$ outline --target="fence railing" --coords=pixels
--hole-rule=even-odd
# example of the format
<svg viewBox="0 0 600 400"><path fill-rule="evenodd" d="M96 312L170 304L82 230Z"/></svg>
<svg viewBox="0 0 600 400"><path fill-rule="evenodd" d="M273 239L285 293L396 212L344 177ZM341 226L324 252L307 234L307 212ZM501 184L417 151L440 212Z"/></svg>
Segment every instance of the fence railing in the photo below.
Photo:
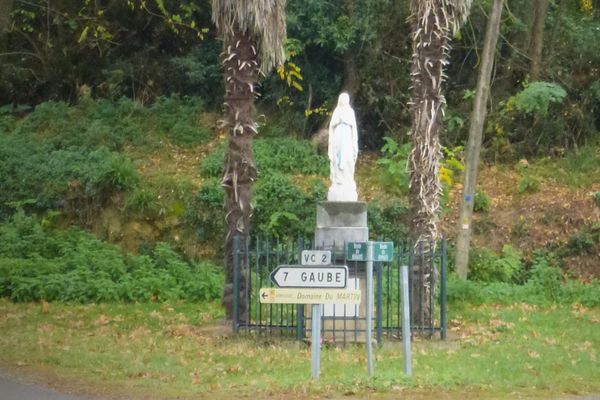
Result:
<svg viewBox="0 0 600 400"><path fill-rule="evenodd" d="M401 279L400 266L409 265L409 282L411 305L411 330L413 334L432 335L439 333L443 340L446 334L446 242L443 240L434 245L414 247L410 242L395 242L393 262L374 262L375 308L373 313L376 342L400 339L402 330ZM274 286L270 280L270 273L279 265L300 264L301 251L313 249L311 244L302 240L283 242L276 239L254 238L242 244L238 237L234 241L234 266L233 281L234 293L239 293L240 286L248 288L242 296L234 296L234 331L270 336L288 337L303 340L310 335L311 314L306 306L301 304L261 304L259 297L259 289ZM361 341L364 336L366 323L365 312L357 305L327 305L323 311L322 340L339 344ZM332 253L333 264L348 265L349 274L348 287L356 289L365 288L364 275L364 263L345 259L345 251Z"/></svg>

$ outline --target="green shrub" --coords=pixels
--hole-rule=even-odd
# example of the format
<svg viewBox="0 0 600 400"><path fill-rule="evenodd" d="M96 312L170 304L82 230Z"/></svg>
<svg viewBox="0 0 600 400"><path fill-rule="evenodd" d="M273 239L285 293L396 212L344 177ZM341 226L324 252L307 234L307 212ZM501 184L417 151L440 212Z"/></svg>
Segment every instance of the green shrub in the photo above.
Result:
<svg viewBox="0 0 600 400"><path fill-rule="evenodd" d="M225 155L226 143L225 141L222 141L201 161L199 169L201 176L206 177L218 178L222 175Z"/></svg>
<svg viewBox="0 0 600 400"><path fill-rule="evenodd" d="M254 199L253 232L257 234L281 237L294 237L298 235L311 236L314 230L316 214L315 204L317 200L323 199L326 189L320 180L310 180L307 193L284 174L272 173L258 180L255 188Z"/></svg>
<svg viewBox="0 0 600 400"><path fill-rule="evenodd" d="M589 254L593 253L596 247L596 242L592 233L588 231L581 231L569 237L564 249L564 253L567 255L582 255Z"/></svg>
<svg viewBox="0 0 600 400"><path fill-rule="evenodd" d="M501 255L497 255L493 252L484 248L482 249L472 248L469 257L469 279L476 281L489 282L514 282L522 268L521 259L521 253L509 245L504 245Z"/></svg>
<svg viewBox="0 0 600 400"><path fill-rule="evenodd" d="M122 98L114 102L104 99L95 100L87 98L82 99L78 104L71 106L63 102L48 101L39 105L13 128L16 135L39 140L57 149L66 149L74 146L90 150L102 146L114 151L123 150L127 144L137 148L158 149L165 140L177 145L190 146L205 142L212 136L209 128L201 125L198 120L198 116L205 106L199 98L181 98L175 97L158 97L149 108L127 98Z"/></svg>
<svg viewBox="0 0 600 400"><path fill-rule="evenodd" d="M531 271L531 275L527 283L534 293L542 298L555 302L559 300L563 297L563 286L562 284L564 277L561 269L552 264L552 260L542 255L538 255L535 259Z"/></svg>
<svg viewBox="0 0 600 400"><path fill-rule="evenodd" d="M153 189L145 187L138 187L128 196L126 200L125 205L128 210L141 213L146 215L150 215L158 213L159 204L157 200L158 199L158 195Z"/></svg>
<svg viewBox="0 0 600 400"><path fill-rule="evenodd" d="M566 96L566 91L559 85L552 83L539 81L541 82L532 82L519 93L510 99L509 102L514 101L515 108L520 112L538 114L542 116L547 116L551 103L562 103L562 102Z"/></svg>
<svg viewBox="0 0 600 400"><path fill-rule="evenodd" d="M266 175L274 173L301 174L312 174L323 175L327 174L328 162L326 158L315 153L308 140L302 140L286 138L259 138L253 141L253 148L255 160L259 175L259 179ZM208 177L219 177L222 173L224 157L227 143L223 142L204 158L200 166L201 175Z"/></svg>
<svg viewBox="0 0 600 400"><path fill-rule="evenodd" d="M491 202L489 198L482 190L478 189L477 188L474 198L474 208L473 208L475 212L488 212L490 208Z"/></svg>
<svg viewBox="0 0 600 400"><path fill-rule="evenodd" d="M521 194L528 193L535 193L539 191L541 180L537 177L530 174L524 174L519 178L518 183L517 191Z"/></svg>
<svg viewBox="0 0 600 400"><path fill-rule="evenodd" d="M202 186L190 200L186 208L184 219L189 228L191 228L201 242L209 242L218 243L224 236L223 208L224 202L224 190L218 179L210 179L202 185Z"/></svg>
<svg viewBox="0 0 600 400"><path fill-rule="evenodd" d="M33 301L40 300L55 301L92 302L169 300L182 299L193 301L213 300L220 296L223 284L223 272L211 264L186 261L167 244L159 243L145 255L126 255L116 246L104 243L87 233L74 229L64 231L43 229L39 219L27 216L20 210L7 222L0 226L0 296L7 297L15 301Z"/></svg>
<svg viewBox="0 0 600 400"><path fill-rule="evenodd" d="M407 239L408 234L408 229L409 207L402 202L398 201L388 205L383 205L376 201L368 203L368 224L370 235L375 238L383 240L392 240L394 241Z"/></svg>
<svg viewBox="0 0 600 400"><path fill-rule="evenodd" d="M81 148L57 149L44 143L37 142L22 136L7 135L0 137L0 157L3 161L0 165L0 207L12 202L21 202L29 199L33 200L30 205L38 209L57 208L64 207L67 202L74 206L86 208L100 204L116 191L126 191L135 188L140 179L137 170L131 161L126 157L102 147L94 150L86 150Z"/></svg>
<svg viewBox="0 0 600 400"><path fill-rule="evenodd" d="M253 146L258 171L261 176L276 172L283 173L311 175L309 174L326 175L328 172L328 162L326 158L315 153L309 141L289 138L265 138L255 140Z"/></svg>
<svg viewBox="0 0 600 400"><path fill-rule="evenodd" d="M385 143L381 150L383 156L376 162L382 167L382 172L380 175L380 181L384 189L388 192L400 195L404 195L408 193L409 177L406 168L407 164L407 160L411 150L411 144L407 143L400 145L393 139L388 137L384 137Z"/></svg>
<svg viewBox="0 0 600 400"><path fill-rule="evenodd" d="M525 303L538 305L559 304L581 304L587 307L600 307L600 282L596 281L585 284L579 281L572 280L561 282L562 275L557 267L547 267L540 266L537 270L532 280L524 284L518 284L502 282L482 282L462 280L452 273L449 277L447 283L447 298L450 302L465 303L472 305L487 304L504 304Z"/></svg>
<svg viewBox="0 0 600 400"><path fill-rule="evenodd" d="M159 97L147 111L147 116L150 117L150 121L157 121L159 130L173 143L179 145L187 146L199 144L205 142L210 138L212 134L209 128L201 125L198 121L199 112L204 109L204 104L200 98Z"/></svg>

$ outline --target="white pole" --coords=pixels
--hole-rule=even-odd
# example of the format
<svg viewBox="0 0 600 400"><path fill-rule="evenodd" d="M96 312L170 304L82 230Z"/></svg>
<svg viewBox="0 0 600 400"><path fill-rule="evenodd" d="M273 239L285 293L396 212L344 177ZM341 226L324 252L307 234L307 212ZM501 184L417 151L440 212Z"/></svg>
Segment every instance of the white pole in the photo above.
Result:
<svg viewBox="0 0 600 400"><path fill-rule="evenodd" d="M321 305L317 304L312 304L312 318L311 341L311 373L312 379L319 379L320 367L320 345L321 317Z"/></svg>
<svg viewBox="0 0 600 400"><path fill-rule="evenodd" d="M373 242L369 241L367 243L366 281L367 289L367 300L366 323L366 346L367 350L368 372L371 377L373 374L373 360L372 337L372 322L373 300Z"/></svg>
<svg viewBox="0 0 600 400"><path fill-rule="evenodd" d="M412 375L411 348L410 314L409 305L408 271L408 266L405 265L401 266L402 290L402 333L403 341L404 363L404 373L409 376Z"/></svg>

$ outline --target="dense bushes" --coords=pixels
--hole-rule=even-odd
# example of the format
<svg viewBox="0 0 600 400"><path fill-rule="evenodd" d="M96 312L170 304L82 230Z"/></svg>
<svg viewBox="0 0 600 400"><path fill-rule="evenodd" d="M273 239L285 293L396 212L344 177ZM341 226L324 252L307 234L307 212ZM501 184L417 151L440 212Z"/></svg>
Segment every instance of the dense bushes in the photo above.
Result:
<svg viewBox="0 0 600 400"><path fill-rule="evenodd" d="M274 173L315 174L323 175L327 174L328 162L326 158L315 153L308 140L299 140L287 138L259 138L253 141L253 148L255 160L259 175L263 176ZM225 151L225 142L223 142L203 160L200 166L200 171L203 176L208 177L219 177L222 171Z"/></svg>
<svg viewBox="0 0 600 400"><path fill-rule="evenodd" d="M254 198L255 208L253 216L254 233L279 237L294 237L298 235L309 237L313 235L316 222L316 202L325 198L326 189L322 181L315 179L308 179L308 188L305 192L287 176L276 173L270 173L257 182Z"/></svg>
<svg viewBox="0 0 600 400"><path fill-rule="evenodd" d="M409 208L407 204L397 201L389 205L383 204L377 201L373 201L368 204L368 224L370 236L378 240L394 240L392 241L405 240L408 238L408 226Z"/></svg>
<svg viewBox="0 0 600 400"><path fill-rule="evenodd" d="M448 300L454 302L463 302L471 304L511 304L519 302L541 305L545 305L558 303L567 304L579 303L589 307L600 307L600 282L596 281L587 284L576 280L565 280L560 269L556 267L546 266L538 266L533 271L533 276L523 285L501 282L482 282L461 280L454 275L450 276L447 285Z"/></svg>
<svg viewBox="0 0 600 400"><path fill-rule="evenodd" d="M125 97L113 102L105 99L93 100L85 97L76 105L71 106L63 102L55 102L51 101L40 104L14 127L13 134L42 139L49 145L59 149L74 147L89 149L103 146L116 151L122 150L127 145L149 149L156 149L166 140L178 144L188 145L201 143L209 139L211 134L209 130L198 122L199 114L204 108L202 101L197 98L160 97L150 106L146 107Z"/></svg>
<svg viewBox="0 0 600 400"><path fill-rule="evenodd" d="M44 142L36 141L24 136L9 135L0 137L0 210L10 203L26 203L36 210L66 208L70 207L82 211L90 206L100 206L112 193L133 188L139 180L138 172L129 158L102 147L93 150L71 147L64 149L58 149Z"/></svg>
<svg viewBox="0 0 600 400"><path fill-rule="evenodd" d="M326 189L322 181L317 178L308 178L305 183L306 188L297 185L289 176L278 173L272 172L258 180L254 189L252 227L253 234L272 236L283 238L300 236L311 237L314 231L316 211L315 205L317 201L324 199ZM223 239L223 220L222 216L223 208L224 192L217 179L208 179L188 205L185 219L201 241L216 244Z"/></svg>
<svg viewBox="0 0 600 400"><path fill-rule="evenodd" d="M253 149L259 176L253 191L253 205L252 230L253 234L283 237L303 236L310 237L314 229L315 221L315 202L325 198L326 189L319 177L305 178L300 182L296 182L289 176L297 174L324 176L327 172L328 163L326 158L315 153L309 141L286 138L259 138L253 141ZM222 218L214 218L222 214L224 194L218 180L222 172L225 147L224 141L204 158L200 166L200 174L208 178L189 205L186 219L200 240L218 242L223 236L223 227Z"/></svg>
<svg viewBox="0 0 600 400"><path fill-rule="evenodd" d="M152 106L144 107L124 97L118 101L83 99L78 105L70 106L61 102L48 102L40 104L34 111L20 119L12 116L18 109L3 108L0 112L0 160L0 209L10 202L26 202L34 209L66 209L80 213L103 204L112 194L137 188L140 178L136 167L131 159L138 152L144 155L168 143L189 146L204 142L210 138L210 128L201 125L198 120L203 105L198 98L157 98ZM144 208L144 191L138 190L131 204L141 203ZM130 156L123 155L126 147Z"/></svg>
<svg viewBox="0 0 600 400"><path fill-rule="evenodd" d="M542 305L553 303L580 303L586 306L600 306L600 281L593 281L589 283L584 283L578 280L571 279L562 271L560 254L564 250L559 248L557 253L542 251L535 252L531 260L524 260L521 253L509 245L505 245L501 254L497 254L490 250L483 248L473 248L470 255L469 272L469 281L462 280L451 274L448 283L448 297L450 301L462 301L474 304L490 303L509 304L517 302L523 302Z"/></svg>
<svg viewBox="0 0 600 400"><path fill-rule="evenodd" d="M6 223L0 226L0 296L9 298L14 301L32 301L36 300L86 302L171 300L178 299L197 301L217 299L221 293L224 275L214 266L207 263L187 262L165 243L158 243L145 255L123 254L118 247L101 242L91 235L76 229L64 231L45 228L37 218L25 216L22 211L17 213Z"/></svg>
<svg viewBox="0 0 600 400"><path fill-rule="evenodd" d="M521 259L522 255L520 252L509 245L505 245L502 250L502 254L498 256L490 250L483 248L472 248L470 252L469 261L469 274L468 276L470 280L488 282L515 282L522 267Z"/></svg>

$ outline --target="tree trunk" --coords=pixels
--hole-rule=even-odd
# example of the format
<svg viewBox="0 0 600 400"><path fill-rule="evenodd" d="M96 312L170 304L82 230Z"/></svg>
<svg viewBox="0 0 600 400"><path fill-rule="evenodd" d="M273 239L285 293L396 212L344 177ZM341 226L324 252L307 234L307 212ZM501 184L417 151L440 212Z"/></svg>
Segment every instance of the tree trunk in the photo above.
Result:
<svg viewBox="0 0 600 400"><path fill-rule="evenodd" d="M489 95L491 78L499 32L503 4L503 0L494 0L488 22L484 45L480 72L477 85L474 105L471 117L465 167L464 182L462 194L456 250L455 269L460 278L466 279L468 271L469 249L472 227L472 218L478 166L484 126L487 112L487 103Z"/></svg>
<svg viewBox="0 0 600 400"><path fill-rule="evenodd" d="M10 15L14 2L14 0L0 0L0 32L7 31L10 27L11 22Z"/></svg>
<svg viewBox="0 0 600 400"><path fill-rule="evenodd" d="M252 139L256 132L255 87L258 79L259 67L256 40L249 35L243 34L236 30L230 39L225 39L223 57L226 81L226 93L225 98L226 116L223 122L229 134L228 150L225 159L222 184L225 189L225 223L226 279L223 298L227 319L233 319L233 296L239 296L240 320L247 321L247 300L250 295L247 283L248 269L244 256L240 257L240 289L238 293L233 293L233 241L235 236L240 236L241 247L245 248L250 230L252 187L257 175L252 148Z"/></svg>
<svg viewBox="0 0 600 400"><path fill-rule="evenodd" d="M411 295L411 323L417 328L433 327L432 302L436 279L436 270L433 265L438 229L439 197L440 193L439 164L441 157L440 137L442 112L445 102L442 86L445 77L443 70L449 59L450 35L458 30L468 15L471 4L471 0L412 0L410 4L413 24L411 33L413 50L411 71L412 93L411 108L412 122L411 133L413 146L408 162L408 168L410 176L409 193L411 212L411 239L413 243L413 253Z"/></svg>
<svg viewBox="0 0 600 400"><path fill-rule="evenodd" d="M346 92L352 97L357 93L359 84L358 80L358 76L356 64L355 59L355 53L354 49L348 49L344 54L343 60L344 60L342 91Z"/></svg>
<svg viewBox="0 0 600 400"><path fill-rule="evenodd" d="M529 56L531 60L530 69L530 81L538 81L540 77L542 62L542 55L544 39L544 35L545 21L549 3L549 0L533 0L533 17L530 32Z"/></svg>
<svg viewBox="0 0 600 400"><path fill-rule="evenodd" d="M443 69L448 57L448 36L449 30L442 4L436 3L432 8L417 7L412 30L413 42L413 50L411 74L412 82L412 151L409 158L410 187L409 191L411 210L411 238L413 242L414 251L411 286L411 325L424 327L431 318L430 309L431 285L427 285L433 272L430 267L428 256L438 236L438 219L440 186L439 181L439 161L441 157L440 137L442 111L445 101L442 91Z"/></svg>
<svg viewBox="0 0 600 400"><path fill-rule="evenodd" d="M342 91L347 92L353 99L358 89L358 76L356 64L356 51L355 46L351 46L343 53L343 74ZM344 11L351 22L354 17L356 5L355 4L355 0L344 0Z"/></svg>

